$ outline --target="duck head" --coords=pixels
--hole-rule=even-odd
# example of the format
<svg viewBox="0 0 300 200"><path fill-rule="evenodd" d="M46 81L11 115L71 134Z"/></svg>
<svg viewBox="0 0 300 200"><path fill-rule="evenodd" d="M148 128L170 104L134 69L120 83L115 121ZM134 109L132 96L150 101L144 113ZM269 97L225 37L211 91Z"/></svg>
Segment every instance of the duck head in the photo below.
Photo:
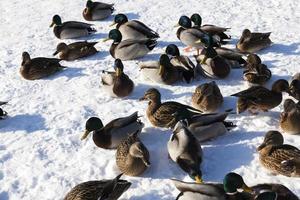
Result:
<svg viewBox="0 0 300 200"><path fill-rule="evenodd" d="M68 51L68 46L64 43L59 43L57 46L56 50L53 54L53 56L57 55L58 53L63 52L64 53Z"/></svg>
<svg viewBox="0 0 300 200"><path fill-rule="evenodd" d="M272 86L272 91L279 93L284 92L290 93L289 86L289 85L288 81L287 81L283 79L278 79L280 80L275 81Z"/></svg>
<svg viewBox="0 0 300 200"><path fill-rule="evenodd" d="M255 54L249 54L247 57L246 61L248 64L255 65L255 66L261 64L261 60L259 56Z"/></svg>
<svg viewBox="0 0 300 200"><path fill-rule="evenodd" d="M114 29L110 31L108 35L108 38L106 38L102 41L105 42L109 40L113 40L115 44L116 43L117 43L121 42L122 38L122 36L121 32L117 29Z"/></svg>
<svg viewBox="0 0 300 200"><path fill-rule="evenodd" d="M145 92L144 96L139 99L141 101L145 100L152 101L160 101L161 97L161 96L160 92L156 89L155 88L151 88L149 89Z"/></svg>
<svg viewBox="0 0 300 200"><path fill-rule="evenodd" d="M31 60L30 56L28 52L23 52L22 55L22 66Z"/></svg>
<svg viewBox="0 0 300 200"><path fill-rule="evenodd" d="M193 23L194 23L196 27L201 27L202 21L202 19L200 15L196 13L194 13L190 18Z"/></svg>
<svg viewBox="0 0 300 200"><path fill-rule="evenodd" d="M263 143L257 148L257 151L259 151L266 147L266 146L270 145L275 146L282 145L284 141L284 139L281 133L277 131L268 131L265 136Z"/></svg>
<svg viewBox="0 0 300 200"><path fill-rule="evenodd" d="M186 16L181 16L176 26L175 24L175 28L176 27L180 26L186 29L191 28L192 24L190 18L189 18Z"/></svg>
<svg viewBox="0 0 300 200"><path fill-rule="evenodd" d="M114 22L109 26L114 26L116 24L123 24L129 21L128 20L128 19L126 15L121 13L122 14L117 14L114 19Z"/></svg>
<svg viewBox="0 0 300 200"><path fill-rule="evenodd" d="M284 108L284 112L288 112L292 110L294 108L296 108L294 107L298 105L291 99L286 99L284 102L283 106Z"/></svg>
<svg viewBox="0 0 300 200"><path fill-rule="evenodd" d="M236 194L238 191L238 189L245 191L243 192L252 193L253 191L253 189L247 186L244 181L242 177L238 174L231 172L224 177L223 182L224 189L227 194L230 195Z"/></svg>
<svg viewBox="0 0 300 200"><path fill-rule="evenodd" d="M93 2L90 0L88 0L86 4L86 8L91 9L93 6Z"/></svg>
<svg viewBox="0 0 300 200"><path fill-rule="evenodd" d="M178 47L174 44L169 44L166 49L165 53L172 56L179 56L180 54Z"/></svg>
<svg viewBox="0 0 300 200"><path fill-rule="evenodd" d="M93 117L89 118L86 122L85 129L85 131L82 137L81 136L81 140L82 140L86 139L90 132L102 129L103 128L103 124L101 120L97 117Z"/></svg>
<svg viewBox="0 0 300 200"><path fill-rule="evenodd" d="M62 25L62 21L60 16L58 15L54 15L52 19L52 24L49 26L52 27L55 25L60 26L58 25Z"/></svg>

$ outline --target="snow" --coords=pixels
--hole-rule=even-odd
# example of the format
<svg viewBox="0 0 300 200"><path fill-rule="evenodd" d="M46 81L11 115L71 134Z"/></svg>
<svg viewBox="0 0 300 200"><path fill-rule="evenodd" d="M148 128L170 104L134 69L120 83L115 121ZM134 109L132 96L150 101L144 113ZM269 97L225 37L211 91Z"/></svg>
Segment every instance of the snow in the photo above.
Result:
<svg viewBox="0 0 300 200"><path fill-rule="evenodd" d="M145 81L140 76L137 63L141 61L156 60L168 44L173 43L179 46L182 52L183 46L176 37L174 26L181 15L190 15L197 12L204 18L202 22L231 27L230 33L233 39L231 47L236 43L244 28L263 32L272 31L273 46L259 53L264 63L271 69L273 76L268 85L280 78L289 79L294 73L299 72L300 32L300 4L295 0L240 0L216 1L178 0L168 1L154 0L150 1L124 0L115 1L116 12L125 13L129 19L141 20L160 34L159 45L148 55L138 61L124 61L125 71L134 81L136 85L134 92L130 97L122 99L111 98L101 89L100 76L102 70L111 70L114 62L108 51L111 42L104 43L100 42L95 46L101 52L87 59L71 62L62 62L68 69L58 74L42 80L26 81L19 74L22 51L28 51L32 57L44 56L50 58L60 40L55 38L50 25L53 14L59 14L63 21L73 20L84 21L81 13L86 1L73 1L57 0L53 1L23 0L0 1L1 28L0 35L0 81L1 101L10 101L4 108L10 115L8 119L0 121L0 200L61 199L74 186L83 181L112 178L119 173L115 163L115 151L100 149L95 146L91 138L83 142L79 139L84 130L85 121L92 116L99 116L105 124L115 118L128 115L138 110L145 125L141 139L150 151L152 164L150 169L140 177L123 177L132 182L132 186L120 199L152 199L175 199L178 192L169 179L174 178L188 181L192 180L168 159L166 145L171 131L152 127L146 118L145 111L148 103L136 101L150 87L158 87L162 95L162 101L172 100L191 105L191 95L197 85L209 80L203 78L190 84L180 83L173 86L161 85ZM241 174L248 185L271 182L283 184L300 196L300 179L272 175L259 164L256 148L262 141L266 131L278 129L279 115L283 108L282 104L270 112L252 116L246 113L241 115L230 115L229 119L239 126L229 133L215 140L202 144L204 159L202 167L204 181L221 181L226 173L233 171ZM216 80L226 100L221 110L235 107L236 99L229 95L247 88L247 83L241 78L242 70L232 70L230 76L224 80ZM113 16L104 21L94 23L98 31L94 36L83 38L98 42L107 35ZM300 136L284 135L286 143L299 147ZM67 43L75 41L66 39Z"/></svg>

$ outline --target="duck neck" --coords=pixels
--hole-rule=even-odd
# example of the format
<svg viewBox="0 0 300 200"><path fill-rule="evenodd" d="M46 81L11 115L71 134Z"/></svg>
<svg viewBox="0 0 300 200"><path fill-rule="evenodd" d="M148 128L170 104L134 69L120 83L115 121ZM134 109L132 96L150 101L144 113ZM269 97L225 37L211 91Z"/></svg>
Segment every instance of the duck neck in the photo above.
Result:
<svg viewBox="0 0 300 200"><path fill-rule="evenodd" d="M160 107L161 103L161 100L158 98L154 99L153 99L149 101L147 112L148 114L152 114L156 112L156 110Z"/></svg>

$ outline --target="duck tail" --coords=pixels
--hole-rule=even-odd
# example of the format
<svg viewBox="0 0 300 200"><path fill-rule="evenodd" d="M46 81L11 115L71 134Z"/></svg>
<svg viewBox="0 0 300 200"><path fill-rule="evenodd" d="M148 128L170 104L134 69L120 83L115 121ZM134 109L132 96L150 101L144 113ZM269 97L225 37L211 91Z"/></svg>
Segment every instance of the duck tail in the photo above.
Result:
<svg viewBox="0 0 300 200"><path fill-rule="evenodd" d="M146 43L147 46L149 50L153 50L156 45L158 44L156 39L149 39Z"/></svg>
<svg viewBox="0 0 300 200"><path fill-rule="evenodd" d="M90 27L87 29L89 34L95 33L97 31L94 27Z"/></svg>
<svg viewBox="0 0 300 200"><path fill-rule="evenodd" d="M237 125L230 121L225 121L223 122L224 126L228 129L226 130L231 130L233 128L237 127Z"/></svg>

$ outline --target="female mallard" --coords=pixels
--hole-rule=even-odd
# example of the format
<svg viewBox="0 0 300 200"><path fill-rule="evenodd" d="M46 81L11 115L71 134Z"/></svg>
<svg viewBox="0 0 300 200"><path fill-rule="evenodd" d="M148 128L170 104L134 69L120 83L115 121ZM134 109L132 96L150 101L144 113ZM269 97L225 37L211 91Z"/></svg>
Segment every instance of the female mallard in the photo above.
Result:
<svg viewBox="0 0 300 200"><path fill-rule="evenodd" d="M161 102L161 95L160 93L157 89L153 88L149 88L145 93L143 97L139 99L140 101L147 100L149 101L148 107L146 112L148 120L150 121L153 126L169 128L173 128L176 124L178 120L173 116L177 113L184 113L186 119L187 119L195 115L198 115L202 112L198 110L189 106L176 102L170 101L162 103Z"/></svg>
<svg viewBox="0 0 300 200"><path fill-rule="evenodd" d="M72 61L81 58L90 56L95 54L98 52L94 46L98 42L90 42L85 41L81 42L78 42L72 43L68 45L64 43L59 43L57 46L56 52L52 55L54 56L58 54L59 54L59 58L63 60Z"/></svg>
<svg viewBox="0 0 300 200"><path fill-rule="evenodd" d="M300 134L300 104L298 101L297 105L293 100L289 99L286 99L284 103L284 110L281 114L280 117L280 126L282 130L286 133L293 134Z"/></svg>
<svg viewBox="0 0 300 200"><path fill-rule="evenodd" d="M6 118L8 113L1 108L0 109L0 120L2 120ZM9 102L0 102L0 106L7 104Z"/></svg>
<svg viewBox="0 0 300 200"><path fill-rule="evenodd" d="M277 131L268 131L265 136L264 141L257 149L259 153L259 158L261 165L275 174L281 174L285 176L292 177L300 177L300 150L295 147L290 145L284 144L284 139L281 133Z"/></svg>
<svg viewBox="0 0 300 200"><path fill-rule="evenodd" d="M236 46L241 52L254 53L265 48L266 48L272 44L271 40L269 38L271 32L264 33L252 32L251 33L249 29L244 29L241 37Z"/></svg>
<svg viewBox="0 0 300 200"><path fill-rule="evenodd" d="M53 31L56 37L60 39L70 39L87 36L97 31L93 28L92 29L92 24L83 23L83 22L70 21L62 23L62 21L59 15L54 15L52 21L52 25L51 23L50 27L54 26L54 27Z"/></svg>
<svg viewBox="0 0 300 200"><path fill-rule="evenodd" d="M190 18L193 23L194 23L194 27L199 29L209 34L218 36L220 38L220 42L223 44L225 44L228 42L223 40L228 40L232 38L223 32L225 32L231 28L226 28L213 25L209 24L202 25L202 18L199 14L195 13Z"/></svg>
<svg viewBox="0 0 300 200"><path fill-rule="evenodd" d="M92 0L88 0L86 4L86 8L82 11L84 12L82 13L85 20L90 21L102 20L108 18L113 13L114 9L114 4L108 4L100 2L93 2Z"/></svg>
<svg viewBox="0 0 300 200"><path fill-rule="evenodd" d="M116 27L121 33L123 37L123 40L131 39L140 40L149 39L153 39L155 40L159 38L159 34L154 31L143 23L137 20L133 20L129 21L128 20L127 16L123 14L117 14L114 19L114 23L110 26L117 24L117 27Z"/></svg>
<svg viewBox="0 0 300 200"><path fill-rule="evenodd" d="M110 53L113 57L117 59L118 58L122 60L131 60L142 57L149 53L157 44L157 41L154 39L131 39L123 40L122 42L122 35L120 31L116 29L114 29L109 32L109 35L107 39L104 39L104 41L110 40L114 40L110 48Z"/></svg>
<svg viewBox="0 0 300 200"><path fill-rule="evenodd" d="M175 66L181 67L183 70L183 76L186 82L189 83L197 76L197 72L198 72L195 66L188 56L180 55L180 53L178 48L175 44L171 44L167 46L165 53L171 56L172 56L171 61L171 63Z"/></svg>
<svg viewBox="0 0 300 200"><path fill-rule="evenodd" d="M231 68L239 68L243 67L246 63L246 61L243 57L245 56L245 54L237 51L234 49L230 49L223 47L216 47L214 48L218 55L224 58L228 64Z"/></svg>
<svg viewBox="0 0 300 200"><path fill-rule="evenodd" d="M267 68L267 66L261 63L261 59L255 54L249 54L247 58L246 70L243 73L244 80L248 81L251 85L263 85L270 79L272 75L271 71Z"/></svg>
<svg viewBox="0 0 300 200"><path fill-rule="evenodd" d="M280 79L273 83L272 88L271 90L268 89L262 86L253 86L245 90L232 95L230 96L234 96L238 97L237 108L237 112L238 114L243 112L247 110L251 113L253 114L257 114L257 111L261 110L265 112L266 112L271 109L274 108L280 104L282 100L282 92L288 92L289 88L288 82L284 79Z"/></svg>
<svg viewBox="0 0 300 200"><path fill-rule="evenodd" d="M131 115L126 117L124 117L115 119L110 122L105 126L103 126L102 122L99 118L95 117L92 117L88 119L85 126L86 128L85 132L81 139L82 140L86 139L90 132L93 132L93 140L96 145L97 146L101 148L108 149L116 149L117 147L121 142L123 140L130 134L138 131L139 132L141 131L144 125L138 118L138 113L136 112Z"/></svg>
<svg viewBox="0 0 300 200"><path fill-rule="evenodd" d="M135 131L137 132L130 134L127 139L123 140L120 144L117 149L116 156L116 163L121 172L127 175L132 176L138 176L142 174L146 169L150 167L150 156L149 152L142 142L139 140L138 135L139 131Z"/></svg>
<svg viewBox="0 0 300 200"><path fill-rule="evenodd" d="M101 77L104 90L113 97L125 97L131 94L134 88L134 84L132 80L123 72L124 67L122 62L120 59L116 59L114 69L115 67L115 72L109 72L103 71L103 73Z"/></svg>
<svg viewBox="0 0 300 200"><path fill-rule="evenodd" d="M215 82L216 81L212 81L212 82L203 84L198 86L195 90L194 94L192 96L192 105L197 109L198 109L203 112L213 112L219 108L222 105L223 101L223 97L218 86Z"/></svg>
<svg viewBox="0 0 300 200"><path fill-rule="evenodd" d="M123 175L121 174L116 177L116 178L109 180L89 181L81 183L72 188L67 194L64 198L64 200L108 200L108 199L112 200L116 200L125 192L126 192L131 185L131 183L125 180L119 178Z"/></svg>
<svg viewBox="0 0 300 200"><path fill-rule="evenodd" d="M294 75L290 84L289 91L290 89L290 95L294 97L295 99L300 100L300 73L298 73Z"/></svg>
<svg viewBox="0 0 300 200"><path fill-rule="evenodd" d="M202 183L202 174L200 169L200 165L202 161L202 150L200 145L196 139L188 129L184 121L178 121L168 142L167 146L169 155L172 160L177 163L182 170L189 174L189 176L193 179L198 183Z"/></svg>
<svg viewBox="0 0 300 200"><path fill-rule="evenodd" d="M39 57L31 59L29 53L27 52L23 52L22 55L22 61L20 71L22 77L28 80L34 80L43 78L51 75L59 71L67 67L65 67L60 65L59 63L62 59L51 58Z"/></svg>

